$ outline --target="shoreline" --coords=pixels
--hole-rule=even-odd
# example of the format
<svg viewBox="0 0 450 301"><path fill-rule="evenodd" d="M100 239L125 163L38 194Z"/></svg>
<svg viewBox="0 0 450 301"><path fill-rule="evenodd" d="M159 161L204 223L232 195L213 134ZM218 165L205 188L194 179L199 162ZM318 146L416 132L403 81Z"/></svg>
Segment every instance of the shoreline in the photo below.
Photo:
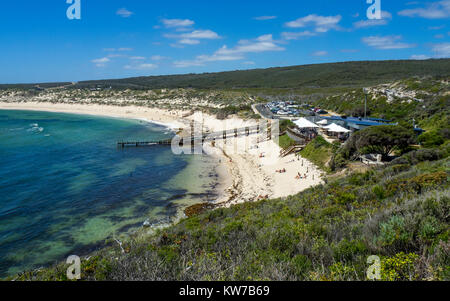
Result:
<svg viewBox="0 0 450 301"><path fill-rule="evenodd" d="M187 125L182 122L184 112L180 111L170 111L162 109L151 108L135 106L118 106L91 104L69 104L61 103L39 102L23 102L17 103L11 102L0 102L0 110L12 110L35 111L84 115L103 117L131 119L143 121L163 126L173 130L185 127Z"/></svg>
<svg viewBox="0 0 450 301"><path fill-rule="evenodd" d="M220 141L214 146L204 144L204 150L207 155L215 157L220 163L215 167L220 179L217 186L218 198L214 204L218 206L228 207L235 204L255 201L265 198L281 198L298 193L311 187L322 183L323 172L312 163L305 159L299 159L293 154L283 158L279 158L280 148L273 140L259 142L253 137L240 137L236 138L229 138L226 142ZM174 130L188 127L190 121L194 120L202 124L204 130L219 131L252 125L256 122L242 119L236 117L232 117L225 120L220 120L213 116L201 113L194 113L190 115L186 111L182 111L133 106L120 106L89 104L73 104L42 102L0 102L0 110L24 110L99 116L140 120L164 126ZM299 173L307 178L301 179L295 179ZM278 173L277 170L286 169L286 173Z"/></svg>
<svg viewBox="0 0 450 301"><path fill-rule="evenodd" d="M120 106L89 104L71 104L61 103L39 102L0 102L0 110L14 110L44 112L71 114L92 116L136 120L158 125L165 127L173 132L177 132L181 129L188 127L190 120L182 116L188 115L186 111L160 109L135 106ZM218 164L215 168L218 176L217 186L213 190L217 195L217 199L223 198L226 190L231 183L227 169L225 165ZM176 214L175 220L180 219L180 214ZM215 159L221 159L213 155L212 155ZM184 212L184 208L181 212Z"/></svg>
<svg viewBox="0 0 450 301"><path fill-rule="evenodd" d="M217 180L213 190L215 194L214 200L210 202L213 210L217 208L227 208L234 205L266 199L284 198L323 183L321 171L306 159L299 159L293 154L283 158L279 158L281 148L273 141L260 141L254 136L247 137L229 138L225 141L219 141L213 146L209 144L204 144L204 153L218 162L214 167L214 171L217 175ZM187 127L192 119L201 122L204 128L211 131L227 130L255 124L255 121L248 121L233 117L226 120L219 120L213 116L205 114L193 114L186 117L186 112L130 106L125 107L98 105L82 105L39 103L6 103L0 102L0 110L16 110L49 112L140 120L161 125L173 130ZM131 237L150 235L159 229L169 227L186 217L185 210L193 206L191 205L183 208L166 222L147 225L145 221L139 228L128 234ZM307 174L307 178L302 180L294 179L298 173ZM285 173L275 172L281 169L286 169ZM203 200L199 199L197 204L202 204ZM90 256L91 252L81 256ZM157 118L156 122L153 118Z"/></svg>

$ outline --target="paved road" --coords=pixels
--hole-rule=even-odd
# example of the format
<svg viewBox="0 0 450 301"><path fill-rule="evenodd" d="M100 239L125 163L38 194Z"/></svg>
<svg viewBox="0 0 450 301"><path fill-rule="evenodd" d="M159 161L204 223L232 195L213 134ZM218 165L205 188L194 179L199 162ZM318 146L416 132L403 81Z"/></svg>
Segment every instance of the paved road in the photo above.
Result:
<svg viewBox="0 0 450 301"><path fill-rule="evenodd" d="M266 104L255 104L257 105L252 105L252 107L255 113L260 115L263 119L278 119L278 118L274 116L270 110L269 111L265 105Z"/></svg>

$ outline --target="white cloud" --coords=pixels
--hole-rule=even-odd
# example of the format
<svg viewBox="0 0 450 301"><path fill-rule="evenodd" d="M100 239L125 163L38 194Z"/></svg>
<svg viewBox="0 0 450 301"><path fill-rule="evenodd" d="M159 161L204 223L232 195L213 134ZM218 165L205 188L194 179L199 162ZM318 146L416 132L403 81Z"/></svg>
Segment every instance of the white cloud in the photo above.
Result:
<svg viewBox="0 0 450 301"><path fill-rule="evenodd" d="M96 59L92 60L93 63L106 63L110 61L110 59L105 57L104 58Z"/></svg>
<svg viewBox="0 0 450 301"><path fill-rule="evenodd" d="M170 47L177 48L185 48L185 46L181 44L173 43L172 44L171 42Z"/></svg>
<svg viewBox="0 0 450 301"><path fill-rule="evenodd" d="M262 21L268 20L272 20L277 18L277 16L258 16L260 17L256 17L252 18L255 20Z"/></svg>
<svg viewBox="0 0 450 301"><path fill-rule="evenodd" d="M190 33L183 34L179 35L183 38L194 39L219 39L220 37L218 34L210 30L196 30Z"/></svg>
<svg viewBox="0 0 450 301"><path fill-rule="evenodd" d="M163 19L162 22L165 26L167 28L186 27L188 27L194 25L195 23L194 21L187 19Z"/></svg>
<svg viewBox="0 0 450 301"><path fill-rule="evenodd" d="M113 48L104 48L103 51L108 52L115 52L117 51L122 52L129 51L133 51L133 48L121 47L123 48L117 48L119 49Z"/></svg>
<svg viewBox="0 0 450 301"><path fill-rule="evenodd" d="M353 23L354 27L357 28L363 28L375 26L387 25L388 23L392 18L392 14L386 11L382 11L382 19L376 19L370 20L372 19L363 20Z"/></svg>
<svg viewBox="0 0 450 301"><path fill-rule="evenodd" d="M125 8L123 8L119 9L116 13L118 15L124 18L127 18L134 14L134 13L130 11Z"/></svg>
<svg viewBox="0 0 450 301"><path fill-rule="evenodd" d="M126 56L122 54L118 54L112 53L107 55L108 58L113 58L124 57Z"/></svg>
<svg viewBox="0 0 450 301"><path fill-rule="evenodd" d="M178 43L188 45L196 45L200 43L200 41L199 40L189 39L182 39L178 41Z"/></svg>
<svg viewBox="0 0 450 301"><path fill-rule="evenodd" d="M146 64L132 65L128 65L124 66L125 69L132 70L143 70L154 69L158 67L156 64L144 63Z"/></svg>
<svg viewBox="0 0 450 301"><path fill-rule="evenodd" d="M317 51L311 54L314 56L324 56L328 55L328 52L326 51Z"/></svg>
<svg viewBox="0 0 450 301"><path fill-rule="evenodd" d="M399 49L412 48L416 46L415 44L408 44L400 41L403 37L399 35L393 35L391 36L371 36L362 38L362 41L367 45L374 48L379 49L385 50L392 49Z"/></svg>
<svg viewBox="0 0 450 301"><path fill-rule="evenodd" d="M174 61L174 66L180 68L195 66L204 66L207 62L222 61L228 61L241 60L245 58L244 55L246 53L256 53L270 51L281 51L285 50L285 49L277 45L273 39L271 34L267 34L252 40L243 40L239 41L235 47L231 48L224 46L211 55L202 55L198 56L193 60Z"/></svg>
<svg viewBox="0 0 450 301"><path fill-rule="evenodd" d="M147 58L140 56L131 56L130 59L133 60L144 60Z"/></svg>
<svg viewBox="0 0 450 301"><path fill-rule="evenodd" d="M425 60L431 58L425 55L413 55L409 58L412 60Z"/></svg>
<svg viewBox="0 0 450 301"><path fill-rule="evenodd" d="M205 39L220 39L219 35L213 31L209 30L196 30L188 33L178 34L166 34L163 36L169 39L177 39L178 44L188 45L196 45L200 43L199 39L200 40ZM176 45L172 47L176 47L177 44L172 45Z"/></svg>
<svg viewBox="0 0 450 301"><path fill-rule="evenodd" d="M255 65L255 62L251 61L246 61L241 64L245 65Z"/></svg>
<svg viewBox="0 0 450 301"><path fill-rule="evenodd" d="M166 57L158 55L153 55L151 58L151 60L156 61L160 61L166 59Z"/></svg>
<svg viewBox="0 0 450 301"><path fill-rule="evenodd" d="M292 28L303 28L309 26L313 26L316 32L327 32L332 29L339 29L338 25L342 18L342 15L330 16L320 16L314 14L289 22L285 23L285 26Z"/></svg>
<svg viewBox="0 0 450 301"><path fill-rule="evenodd" d="M242 40L238 42L238 45L233 48L228 48L226 45L217 51L218 54L234 54L251 53L255 53L271 51L283 51L286 49L277 45L273 39L272 34L266 34L268 35L263 35L253 40Z"/></svg>
<svg viewBox="0 0 450 301"><path fill-rule="evenodd" d="M450 43L443 43L439 44L435 44L432 48L432 50L435 54L435 57L438 58L449 58L450 56Z"/></svg>
<svg viewBox="0 0 450 301"><path fill-rule="evenodd" d="M417 8L411 9L406 9L399 12L398 14L402 16L413 17L419 17L429 19L442 19L450 17L450 0L436 1L438 2L429 3L424 7Z"/></svg>
<svg viewBox="0 0 450 301"><path fill-rule="evenodd" d="M310 31L304 31L302 32L282 32L281 35L283 39L288 40L297 40L302 37L310 37L315 36L318 34Z"/></svg>
<svg viewBox="0 0 450 301"><path fill-rule="evenodd" d="M97 67L102 67L106 66L107 63L111 61L110 60L108 57L102 57L104 58L95 59L90 62L94 63Z"/></svg>

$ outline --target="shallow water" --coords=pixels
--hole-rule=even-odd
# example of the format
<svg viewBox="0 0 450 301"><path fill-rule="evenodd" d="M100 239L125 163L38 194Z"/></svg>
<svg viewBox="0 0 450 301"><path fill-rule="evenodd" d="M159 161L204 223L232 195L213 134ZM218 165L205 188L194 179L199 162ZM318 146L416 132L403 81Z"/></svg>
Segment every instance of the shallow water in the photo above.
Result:
<svg viewBox="0 0 450 301"><path fill-rule="evenodd" d="M150 148L128 148L123 150L116 147L117 140L157 140L169 138L174 134L164 127L140 121L55 113L20 111L0 111L0 275L3 276L53 263L72 254L82 255L98 247L108 238L133 232L147 220L154 224L168 222L185 207L195 203L213 200L215 196L211 187L217 181L214 171L215 159L202 156L174 156L169 147L157 146Z"/></svg>

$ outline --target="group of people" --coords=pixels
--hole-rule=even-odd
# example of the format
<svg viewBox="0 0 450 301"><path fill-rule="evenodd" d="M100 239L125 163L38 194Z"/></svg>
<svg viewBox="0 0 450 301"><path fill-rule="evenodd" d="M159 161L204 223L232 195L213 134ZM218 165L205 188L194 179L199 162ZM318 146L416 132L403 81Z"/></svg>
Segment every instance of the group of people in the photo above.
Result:
<svg viewBox="0 0 450 301"><path fill-rule="evenodd" d="M286 173L287 172L285 168L284 168L280 170L276 170L277 173Z"/></svg>
<svg viewBox="0 0 450 301"><path fill-rule="evenodd" d="M303 179L307 179L307 174L305 173L303 177L299 171L298 174L296 177L297 180Z"/></svg>

